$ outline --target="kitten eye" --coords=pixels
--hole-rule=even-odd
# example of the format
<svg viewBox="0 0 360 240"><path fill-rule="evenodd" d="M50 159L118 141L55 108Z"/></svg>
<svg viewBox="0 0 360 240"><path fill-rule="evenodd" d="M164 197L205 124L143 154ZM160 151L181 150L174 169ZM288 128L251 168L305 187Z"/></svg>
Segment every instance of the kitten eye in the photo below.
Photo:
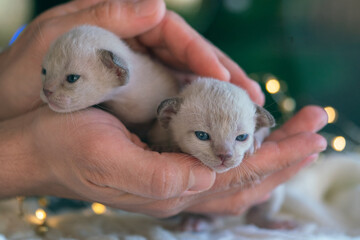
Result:
<svg viewBox="0 0 360 240"><path fill-rule="evenodd" d="M195 131L195 134L198 139L204 141L206 141L210 139L210 135L208 133L200 131Z"/></svg>
<svg viewBox="0 0 360 240"><path fill-rule="evenodd" d="M80 75L72 74L70 75L68 75L66 80L68 81L66 82L72 83L76 82L80 77Z"/></svg>
<svg viewBox="0 0 360 240"><path fill-rule="evenodd" d="M242 135L238 135L236 138L236 141L246 141L248 137L248 134L240 134Z"/></svg>
<svg viewBox="0 0 360 240"><path fill-rule="evenodd" d="M46 69L44 68L42 68L42 72L41 70L42 75L46 75Z"/></svg>

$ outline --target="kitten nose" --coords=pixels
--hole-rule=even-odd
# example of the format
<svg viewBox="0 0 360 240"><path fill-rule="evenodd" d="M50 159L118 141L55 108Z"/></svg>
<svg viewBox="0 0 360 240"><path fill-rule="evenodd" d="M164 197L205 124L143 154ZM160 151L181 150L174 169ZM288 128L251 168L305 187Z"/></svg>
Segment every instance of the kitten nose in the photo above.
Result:
<svg viewBox="0 0 360 240"><path fill-rule="evenodd" d="M218 154L217 156L221 161L223 163L228 160L232 158L232 154L228 154L230 153L226 154Z"/></svg>
<svg viewBox="0 0 360 240"><path fill-rule="evenodd" d="M48 90L44 88L43 87L43 91L46 97L49 97L53 92Z"/></svg>

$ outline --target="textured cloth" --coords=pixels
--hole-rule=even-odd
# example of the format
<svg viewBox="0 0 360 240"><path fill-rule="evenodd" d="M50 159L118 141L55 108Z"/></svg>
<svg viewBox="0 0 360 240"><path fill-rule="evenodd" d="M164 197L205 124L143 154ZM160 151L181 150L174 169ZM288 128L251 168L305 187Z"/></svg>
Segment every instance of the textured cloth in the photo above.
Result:
<svg viewBox="0 0 360 240"><path fill-rule="evenodd" d="M146 239L157 240L193 240L202 240L263 239L267 240L278 239L335 240L360 239L360 156L355 154L348 155L342 154L327 156L322 156L320 160L300 173L285 186L285 200L279 216L298 221L299 225L295 230L272 230L260 229L254 226L244 224L242 217L225 217L218 219L215 225L207 231L198 233L188 232L182 232L175 230L178 223L173 220L159 220L138 214L133 214L111 209L102 215L96 215L89 209L78 211L64 212L48 217L47 222L50 227L45 239L82 239L93 240L98 239L115 240L119 239L134 240L142 240ZM34 233L34 227L30 224L29 220L37 207L36 201L25 200L25 219L20 219L17 215L17 203L15 199L0 202L0 240L9 239L42 239Z"/></svg>

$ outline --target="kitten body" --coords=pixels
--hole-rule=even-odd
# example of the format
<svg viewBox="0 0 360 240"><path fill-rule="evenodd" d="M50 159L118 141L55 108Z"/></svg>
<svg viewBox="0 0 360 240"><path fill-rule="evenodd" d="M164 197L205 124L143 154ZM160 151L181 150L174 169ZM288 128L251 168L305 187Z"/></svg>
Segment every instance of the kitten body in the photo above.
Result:
<svg viewBox="0 0 360 240"><path fill-rule="evenodd" d="M161 151L171 151L187 153L197 158L204 164L218 173L222 173L240 165L244 156L253 154L270 131L269 128L275 126L275 121L271 114L261 107L253 103L244 90L232 84L209 78L198 78L183 89L178 96L163 101L158 107L158 120L150 132L148 139L153 149ZM282 204L283 198L283 186L279 186L273 193L271 197L267 202L257 205L249 210L246 217L248 222L266 228L291 228L293 223L275 219L274 214L278 212ZM198 231L200 226L209 226L206 222L214 218L186 215L181 229ZM196 135L197 131L206 132L210 137L201 140Z"/></svg>
<svg viewBox="0 0 360 240"><path fill-rule="evenodd" d="M126 124L135 124L148 122L156 117L154 110L163 99L177 94L179 87L177 81L164 66L147 56L133 51L121 40L114 34L104 29L98 27L85 25L73 29L61 36L52 44L43 61L43 88L40 94L42 100L47 103L51 109L57 112L70 112L79 110L102 103L104 107ZM80 76L73 82L68 80L74 80L74 76Z"/></svg>

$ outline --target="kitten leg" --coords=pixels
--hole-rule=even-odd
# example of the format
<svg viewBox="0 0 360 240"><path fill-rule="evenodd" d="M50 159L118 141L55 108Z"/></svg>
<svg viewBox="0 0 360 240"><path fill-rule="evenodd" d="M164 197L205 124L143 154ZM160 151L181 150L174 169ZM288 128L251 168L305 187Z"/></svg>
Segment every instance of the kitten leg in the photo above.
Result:
<svg viewBox="0 0 360 240"><path fill-rule="evenodd" d="M185 214L181 214L181 220L179 228L182 231L198 232L205 231L213 229L213 227L215 220L213 217L207 215L197 214L183 213Z"/></svg>
<svg viewBox="0 0 360 240"><path fill-rule="evenodd" d="M256 225L261 228L274 229L292 229L296 228L298 224L294 221L290 220L279 219L274 216L279 211L284 200L284 187L285 186L281 185L274 190L270 199L264 203L254 206L247 212L246 217L247 223Z"/></svg>

